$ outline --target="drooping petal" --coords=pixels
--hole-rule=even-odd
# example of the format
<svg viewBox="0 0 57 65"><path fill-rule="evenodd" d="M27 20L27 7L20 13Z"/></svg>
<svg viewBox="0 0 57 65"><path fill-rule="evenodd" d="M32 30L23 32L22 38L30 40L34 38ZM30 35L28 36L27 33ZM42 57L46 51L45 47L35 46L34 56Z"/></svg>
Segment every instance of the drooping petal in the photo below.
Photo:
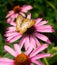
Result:
<svg viewBox="0 0 57 65"><path fill-rule="evenodd" d="M33 51L30 55L30 57L32 57L39 53L40 52L44 50L48 47L48 44L44 44L38 47L34 50Z"/></svg>
<svg viewBox="0 0 57 65"><path fill-rule="evenodd" d="M8 46L6 46L5 44L4 49L13 56L16 57L17 54L16 53L13 49Z"/></svg>
<svg viewBox="0 0 57 65"><path fill-rule="evenodd" d="M31 43L34 49L36 48L36 45L35 40L34 40L32 35L30 35L30 45Z"/></svg>
<svg viewBox="0 0 57 65"><path fill-rule="evenodd" d="M25 45L24 43L25 49L26 51L30 45L29 38L29 36L26 36Z"/></svg>
<svg viewBox="0 0 57 65"><path fill-rule="evenodd" d="M38 33L34 33L36 37L42 40L43 41L48 42L46 43L51 44L50 40L49 39L49 38L42 34Z"/></svg>
<svg viewBox="0 0 57 65"><path fill-rule="evenodd" d="M21 50L19 45L18 44L14 44L14 48L17 53L17 54L21 54Z"/></svg>
<svg viewBox="0 0 57 65"><path fill-rule="evenodd" d="M20 48L22 48L22 47L26 40L26 36L22 38L19 43Z"/></svg>
<svg viewBox="0 0 57 65"><path fill-rule="evenodd" d="M33 39L34 39L37 46L37 47L41 45L37 38L34 36L33 35Z"/></svg>
<svg viewBox="0 0 57 65"><path fill-rule="evenodd" d="M21 38L22 35L18 34L8 37L6 41L9 43L11 43Z"/></svg>

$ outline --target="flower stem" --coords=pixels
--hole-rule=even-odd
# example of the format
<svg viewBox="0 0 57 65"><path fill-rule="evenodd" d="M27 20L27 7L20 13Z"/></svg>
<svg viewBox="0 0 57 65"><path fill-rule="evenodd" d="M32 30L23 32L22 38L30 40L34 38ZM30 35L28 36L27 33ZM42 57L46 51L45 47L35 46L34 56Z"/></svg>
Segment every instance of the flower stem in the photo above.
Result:
<svg viewBox="0 0 57 65"><path fill-rule="evenodd" d="M46 58L43 58L44 61L46 65L50 65L49 64Z"/></svg>

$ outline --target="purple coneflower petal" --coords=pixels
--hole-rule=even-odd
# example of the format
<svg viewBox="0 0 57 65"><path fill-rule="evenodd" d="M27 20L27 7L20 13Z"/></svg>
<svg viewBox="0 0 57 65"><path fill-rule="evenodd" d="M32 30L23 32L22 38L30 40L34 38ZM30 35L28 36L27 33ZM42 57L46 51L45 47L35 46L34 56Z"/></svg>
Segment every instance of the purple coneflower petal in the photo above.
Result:
<svg viewBox="0 0 57 65"><path fill-rule="evenodd" d="M10 43L11 43L21 38L22 35L18 34L8 37L6 41Z"/></svg>
<svg viewBox="0 0 57 65"><path fill-rule="evenodd" d="M26 51L30 45L29 38L29 36L26 36L25 45L24 43L25 49Z"/></svg>
<svg viewBox="0 0 57 65"><path fill-rule="evenodd" d="M43 63L39 61L33 60L32 62L38 65L45 65Z"/></svg>
<svg viewBox="0 0 57 65"><path fill-rule="evenodd" d="M52 43L50 41L49 38L42 34L38 33L34 32L36 33L34 33L36 37L50 44Z"/></svg>
<svg viewBox="0 0 57 65"><path fill-rule="evenodd" d="M38 26L40 26L48 23L48 19L47 21L43 21L39 23L38 22Z"/></svg>
<svg viewBox="0 0 57 65"><path fill-rule="evenodd" d="M40 46L33 51L30 55L30 57L32 57L39 53L40 52L44 50L48 47L48 44L44 44Z"/></svg>
<svg viewBox="0 0 57 65"><path fill-rule="evenodd" d="M33 7L31 5L25 6L27 5L23 5L21 8L21 12L27 12L27 11L32 9Z"/></svg>
<svg viewBox="0 0 57 65"><path fill-rule="evenodd" d="M14 48L17 53L17 54L21 54L21 49L18 44L14 44Z"/></svg>
<svg viewBox="0 0 57 65"><path fill-rule="evenodd" d="M26 41L26 38L24 37L20 40L19 45L21 49L23 45Z"/></svg>
<svg viewBox="0 0 57 65"><path fill-rule="evenodd" d="M5 17L7 18L15 13L14 12L12 9L11 11L9 11L8 15Z"/></svg>
<svg viewBox="0 0 57 65"><path fill-rule="evenodd" d="M16 26L16 23L14 22L10 22L11 25Z"/></svg>
<svg viewBox="0 0 57 65"><path fill-rule="evenodd" d="M30 46L25 53L27 55L29 55L33 48L31 44L30 43L31 48Z"/></svg>
<svg viewBox="0 0 57 65"><path fill-rule="evenodd" d="M34 36L32 36L35 41L35 42L37 46L37 47L41 45L37 38Z"/></svg>
<svg viewBox="0 0 57 65"><path fill-rule="evenodd" d="M21 12L19 12L24 18L25 16L25 14Z"/></svg>
<svg viewBox="0 0 57 65"><path fill-rule="evenodd" d="M39 54L31 58L33 60L35 60L43 58L52 57L54 55L46 53L41 53L43 54Z"/></svg>
<svg viewBox="0 0 57 65"><path fill-rule="evenodd" d="M16 57L17 54L16 53L13 49L8 46L7 47L5 44L4 49L8 52L13 56Z"/></svg>
<svg viewBox="0 0 57 65"><path fill-rule="evenodd" d="M42 18L38 18L34 21L36 21L35 26L39 24L37 23L40 23L42 20Z"/></svg>
<svg viewBox="0 0 57 65"><path fill-rule="evenodd" d="M14 62L14 60L6 58L0 58L0 62Z"/></svg>
<svg viewBox="0 0 57 65"><path fill-rule="evenodd" d="M31 14L30 12L27 16L28 19L31 19Z"/></svg>
<svg viewBox="0 0 57 65"><path fill-rule="evenodd" d="M41 32L51 33L55 31L54 30L50 28L45 28L47 29L36 29L36 31Z"/></svg>
<svg viewBox="0 0 57 65"><path fill-rule="evenodd" d="M0 65L14 65L14 63L10 62L11 63L1 62L0 61Z"/></svg>
<svg viewBox="0 0 57 65"><path fill-rule="evenodd" d="M7 30L12 31L16 31L16 27L8 27Z"/></svg>
<svg viewBox="0 0 57 65"><path fill-rule="evenodd" d="M20 33L17 32L9 32L4 35L5 36L14 36L12 35L16 36L15 35Z"/></svg>
<svg viewBox="0 0 57 65"><path fill-rule="evenodd" d="M30 65L34 65L32 62Z"/></svg>
<svg viewBox="0 0 57 65"><path fill-rule="evenodd" d="M30 45L31 43L34 49L36 48L36 46L35 39L34 41L32 34L30 37Z"/></svg>

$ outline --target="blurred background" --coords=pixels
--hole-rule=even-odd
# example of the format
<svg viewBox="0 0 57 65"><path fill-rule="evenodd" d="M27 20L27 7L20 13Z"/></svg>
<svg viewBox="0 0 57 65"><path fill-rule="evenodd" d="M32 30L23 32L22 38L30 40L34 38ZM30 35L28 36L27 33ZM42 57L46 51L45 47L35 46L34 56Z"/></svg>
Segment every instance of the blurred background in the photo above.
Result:
<svg viewBox="0 0 57 65"><path fill-rule="evenodd" d="M55 46L56 52L57 52L57 47L56 47L57 46L57 0L0 0L0 56L3 56L4 55L3 47L6 44L5 39L3 35L4 35L5 32L7 27L8 27L8 24L6 23L6 18L5 17L6 16L9 10L12 10L14 6L19 5L21 6L23 5L26 4L26 5L32 5L33 6L33 9L30 11L32 13L32 18L38 18L38 17L42 17L43 19L48 20L49 22L48 24L50 24L54 26L54 30L56 31L54 33L51 33L51 34L44 34L47 35L50 39L52 43ZM57 64L57 55L56 54L54 58L52 58L51 62L50 62L50 65L54 65L54 64L56 65ZM51 48L48 48L51 49ZM2 50L2 51L1 50ZM53 50L54 51L54 50ZM57 53L56 53L57 54Z"/></svg>

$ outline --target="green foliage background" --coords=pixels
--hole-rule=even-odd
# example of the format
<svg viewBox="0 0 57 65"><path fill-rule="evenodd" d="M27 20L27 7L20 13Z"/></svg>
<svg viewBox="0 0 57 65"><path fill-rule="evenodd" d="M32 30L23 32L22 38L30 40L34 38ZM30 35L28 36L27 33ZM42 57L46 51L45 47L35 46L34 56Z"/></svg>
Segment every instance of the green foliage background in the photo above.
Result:
<svg viewBox="0 0 57 65"><path fill-rule="evenodd" d="M50 24L54 26L54 28L55 32L51 34L46 34L50 39L52 43L52 44L47 50L47 52L53 53L54 55L55 56L50 59L47 59L49 63L49 65L54 65L55 64L56 65L57 59L57 0L0 0L0 56L4 56L8 57L10 55L8 54L4 55L4 53L3 46L7 43L5 41L5 37L3 36L5 32L7 27L8 27L8 24L6 22L6 18L5 17L9 10L14 9L12 8L16 5L20 5L21 6L25 4L30 5L34 6L32 7L34 8L30 11L32 14L32 18L42 17L42 18L47 20L50 22L47 24ZM50 62L50 60L51 60L51 61Z"/></svg>

